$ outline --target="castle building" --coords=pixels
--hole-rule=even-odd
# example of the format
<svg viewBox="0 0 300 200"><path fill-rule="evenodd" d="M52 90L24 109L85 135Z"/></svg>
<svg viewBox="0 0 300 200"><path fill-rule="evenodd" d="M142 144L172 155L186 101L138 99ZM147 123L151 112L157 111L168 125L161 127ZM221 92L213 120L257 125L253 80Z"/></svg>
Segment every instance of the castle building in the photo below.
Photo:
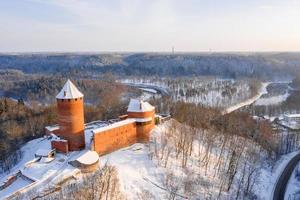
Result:
<svg viewBox="0 0 300 200"><path fill-rule="evenodd" d="M91 150L95 151L100 155L102 155L133 144L136 143L145 143L149 142L151 130L155 127L155 108L147 102L135 99L131 99L127 110L127 114L122 116L119 121L112 123L108 125L92 129L93 130L85 130L84 117L84 104L83 95L69 79L65 84L62 89L56 97L57 101L58 115L58 126L46 127L46 133L49 135L53 135L58 136L59 139L55 139L51 141L52 148L57 150L58 152L67 153L70 151L77 151L88 148ZM86 145L88 142L86 138L91 139L91 144Z"/></svg>
<svg viewBox="0 0 300 200"><path fill-rule="evenodd" d="M135 143L145 143L149 142L151 130L155 127L155 108L148 103L140 100L135 99L131 99L128 108L127 113L127 119L125 119L107 126L98 128L93 130L94 141L92 146L94 151L101 155L111 152L117 149L125 147L131 145Z"/></svg>
<svg viewBox="0 0 300 200"><path fill-rule="evenodd" d="M72 151L84 149L85 147L84 124L84 116L83 95L74 85L69 79L65 84L62 89L56 97L57 102L58 114L58 124L59 126L58 135L64 139L68 141L68 150Z"/></svg>
<svg viewBox="0 0 300 200"><path fill-rule="evenodd" d="M145 102L135 99L131 99L127 110L128 116L128 118L132 118L135 119L137 135L137 142L148 142L150 138L150 131L154 128L155 124L155 108L147 102Z"/></svg>

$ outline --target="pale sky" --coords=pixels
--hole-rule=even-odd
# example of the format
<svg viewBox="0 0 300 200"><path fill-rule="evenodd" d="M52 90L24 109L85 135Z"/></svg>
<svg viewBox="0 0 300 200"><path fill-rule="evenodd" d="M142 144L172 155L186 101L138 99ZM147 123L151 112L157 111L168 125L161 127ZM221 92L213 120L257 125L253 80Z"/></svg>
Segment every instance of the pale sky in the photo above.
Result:
<svg viewBox="0 0 300 200"><path fill-rule="evenodd" d="M0 0L0 52L24 52L57 51L79 52L88 51L169 51L174 46L176 51L188 51L192 52L205 51L300 51L300 0Z"/></svg>

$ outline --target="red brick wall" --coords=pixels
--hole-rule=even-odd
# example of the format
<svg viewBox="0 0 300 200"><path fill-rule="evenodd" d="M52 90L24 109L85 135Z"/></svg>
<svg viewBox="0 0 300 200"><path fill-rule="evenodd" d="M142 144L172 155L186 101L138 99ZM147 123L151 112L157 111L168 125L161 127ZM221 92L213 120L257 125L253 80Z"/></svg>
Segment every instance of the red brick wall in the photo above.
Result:
<svg viewBox="0 0 300 200"><path fill-rule="evenodd" d="M57 152L66 153L70 152L69 151L68 146L68 141L51 141L51 146L53 150L55 148Z"/></svg>
<svg viewBox="0 0 300 200"><path fill-rule="evenodd" d="M151 111L145 112L128 112L128 118L144 118L153 117L155 114L155 110Z"/></svg>
<svg viewBox="0 0 300 200"><path fill-rule="evenodd" d="M102 155L116 150L122 148L129 146L137 142L144 143L149 142L151 130L155 127L155 121L154 117L155 115L155 111L149 111L151 112L139 113L128 113L128 118L147 118L151 117L153 120L146 122L134 122L118 127L94 134L94 149L98 154Z"/></svg>
<svg viewBox="0 0 300 200"><path fill-rule="evenodd" d="M76 99L66 99L62 100L57 98L58 114L59 134L62 138L68 140L69 145L69 149L70 151L79 150L83 149L85 147L84 126L84 117L83 102L83 98L80 98Z"/></svg>
<svg viewBox="0 0 300 200"><path fill-rule="evenodd" d="M129 146L135 143L136 143L136 137L137 139L136 132L136 126L135 122L128 124L108 130L99 133L95 133L94 136L94 149L98 154L102 155L113 151L121 148Z"/></svg>
<svg viewBox="0 0 300 200"><path fill-rule="evenodd" d="M136 123L137 131L137 142L142 143L146 143L150 141L150 133L152 129L153 129L155 125L154 126L154 122L153 120L149 122L144 122L140 123L138 122Z"/></svg>
<svg viewBox="0 0 300 200"><path fill-rule="evenodd" d="M136 122L137 130L137 142L144 143L149 142L150 138L150 133L153 128L154 128L155 124L155 112L154 110L152 111L141 113L133 113L129 114L130 117L141 118L147 118L151 117L152 119L151 121L145 122Z"/></svg>

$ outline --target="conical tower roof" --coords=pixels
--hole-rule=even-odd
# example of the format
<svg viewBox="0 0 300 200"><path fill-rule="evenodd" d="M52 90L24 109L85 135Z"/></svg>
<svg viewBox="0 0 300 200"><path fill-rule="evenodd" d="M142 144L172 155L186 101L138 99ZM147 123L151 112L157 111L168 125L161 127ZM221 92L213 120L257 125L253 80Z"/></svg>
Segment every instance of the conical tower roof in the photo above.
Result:
<svg viewBox="0 0 300 200"><path fill-rule="evenodd" d="M71 99L80 98L84 96L70 80L68 79L67 81L60 92L58 94L56 97L58 99Z"/></svg>

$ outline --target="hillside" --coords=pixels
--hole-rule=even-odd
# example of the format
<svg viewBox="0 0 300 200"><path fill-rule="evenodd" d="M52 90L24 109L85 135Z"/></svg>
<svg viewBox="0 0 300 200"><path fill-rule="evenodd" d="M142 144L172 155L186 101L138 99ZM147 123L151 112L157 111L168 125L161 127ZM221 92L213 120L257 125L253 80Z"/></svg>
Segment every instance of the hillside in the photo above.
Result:
<svg viewBox="0 0 300 200"><path fill-rule="evenodd" d="M130 200L137 199L216 199L219 195L220 199L236 199L255 198L262 199L262 195L258 189L258 184L263 187L269 186L265 184L266 180L260 184L260 173L267 165L267 151L261 146L250 139L246 139L240 136L224 137L221 133L191 129L191 128L174 120L171 120L155 128L152 132L150 144L135 144L131 146L100 157L99 170L91 174L82 174L74 167L64 164L79 152L74 152L67 156L59 154L57 159L51 165L42 164L28 175L42 182L49 179L48 184L37 184L32 188L23 189L15 199L29 198L56 199L68 196L77 199L95 198L104 199L109 196L113 199L126 199ZM29 161L34 158L33 153L48 142L46 138L40 138L31 141L21 148L25 155L19 164L13 168L13 172L22 169L25 174L27 169L22 167L22 163L29 166ZM22 188L22 184L17 182L14 188ZM4 190L0 195L7 195L10 191ZM264 171L264 175L270 175L271 171ZM49 173L40 173L46 169ZM6 176L1 175L2 179Z"/></svg>

